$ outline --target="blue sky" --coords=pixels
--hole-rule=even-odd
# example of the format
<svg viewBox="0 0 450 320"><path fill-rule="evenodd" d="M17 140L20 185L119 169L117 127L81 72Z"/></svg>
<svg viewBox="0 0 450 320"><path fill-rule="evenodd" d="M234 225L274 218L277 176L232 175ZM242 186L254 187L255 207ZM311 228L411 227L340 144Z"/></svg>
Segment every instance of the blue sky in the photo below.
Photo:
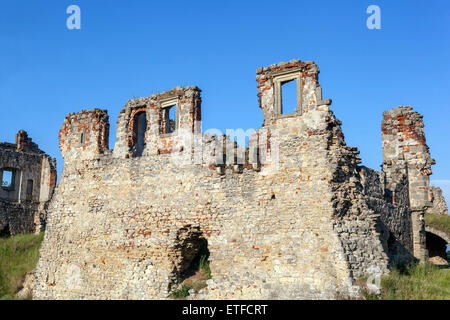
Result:
<svg viewBox="0 0 450 320"><path fill-rule="evenodd" d="M427 139L432 155L437 161L432 178L444 191L450 201L450 159L449 136L450 102L449 80L450 76L450 7L448 1L373 0L369 1L210 1L126 1L0 0L0 109L0 141L13 141L15 132L24 128L38 145L58 161L58 172L63 167L58 145L58 132L66 113L97 107L108 109L111 123L111 148L114 144L117 116L127 99L144 96L180 85L198 85L203 91L203 128L258 128L262 123L262 115L257 103L255 73L256 68L291 59L312 60L317 62L321 71L320 80L325 98L333 99L332 109L343 124L347 143L360 149L364 165L378 169L382 160L380 124L383 111L401 104L413 106L415 110L423 114ZM370 30L366 28L367 8L371 3L381 7L381 30ZM67 7L73 3L81 8L81 30L66 29Z"/></svg>

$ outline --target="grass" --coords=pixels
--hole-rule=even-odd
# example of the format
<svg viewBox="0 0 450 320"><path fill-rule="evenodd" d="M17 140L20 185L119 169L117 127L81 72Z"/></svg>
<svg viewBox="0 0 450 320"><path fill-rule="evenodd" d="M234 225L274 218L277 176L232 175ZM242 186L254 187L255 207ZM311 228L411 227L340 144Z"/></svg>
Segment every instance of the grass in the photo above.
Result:
<svg viewBox="0 0 450 320"><path fill-rule="evenodd" d="M15 295L21 287L26 273L31 271L35 268L39 255L39 249L45 233L41 233L37 235L30 234L26 235L17 235L12 237L0 238L0 300L11 299L15 299Z"/></svg>
<svg viewBox="0 0 450 320"><path fill-rule="evenodd" d="M448 235L450 236L450 216L448 215L443 215L432 213L428 213L424 215L426 227L427 226L432 227L439 230L444 232Z"/></svg>
<svg viewBox="0 0 450 320"><path fill-rule="evenodd" d="M197 292L207 286L206 280L211 279L211 272L209 263L208 259L208 255L202 255L199 260L198 265L198 270L195 275L183 281L182 285L179 289L175 290L171 293L171 297L177 299L181 299L186 298L189 294L189 290L193 289Z"/></svg>
<svg viewBox="0 0 450 320"><path fill-rule="evenodd" d="M211 279L211 274L210 265L208 259L209 258L205 255L202 255L199 261L199 270L202 270L205 274L206 276L206 280Z"/></svg>
<svg viewBox="0 0 450 320"><path fill-rule="evenodd" d="M381 280L381 294L368 293L366 288L361 291L364 298L371 300L450 300L450 266L438 266L428 262L426 263L419 263L395 268L391 270L390 274L383 276ZM450 236L450 216L441 215L432 213L428 213L424 215L426 225L444 232ZM359 280L360 288L365 288L365 278ZM450 263L450 252L447 259Z"/></svg>
<svg viewBox="0 0 450 320"><path fill-rule="evenodd" d="M390 274L383 276L381 280L381 294L369 294L366 289L361 290L363 297L369 300L450 300L450 266L438 266L428 263L419 263L399 268L395 268L391 270Z"/></svg>
<svg viewBox="0 0 450 320"><path fill-rule="evenodd" d="M186 285L182 285L182 287L181 288L176 290L171 293L171 296L176 299L185 298L188 296L189 296L189 290L192 289L192 286Z"/></svg>

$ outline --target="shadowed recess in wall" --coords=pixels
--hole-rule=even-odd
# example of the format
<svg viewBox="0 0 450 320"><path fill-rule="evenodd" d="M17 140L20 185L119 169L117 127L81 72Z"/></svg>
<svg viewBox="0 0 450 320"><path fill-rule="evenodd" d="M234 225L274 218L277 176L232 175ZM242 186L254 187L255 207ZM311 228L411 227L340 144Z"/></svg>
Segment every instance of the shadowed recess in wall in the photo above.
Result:
<svg viewBox="0 0 450 320"><path fill-rule="evenodd" d="M187 225L178 231L177 236L173 250L174 260L173 258L174 265L174 269L171 276L172 284L177 284L181 283L186 279L196 274L199 269L201 260L208 259L210 254L207 241L199 227L194 227Z"/></svg>

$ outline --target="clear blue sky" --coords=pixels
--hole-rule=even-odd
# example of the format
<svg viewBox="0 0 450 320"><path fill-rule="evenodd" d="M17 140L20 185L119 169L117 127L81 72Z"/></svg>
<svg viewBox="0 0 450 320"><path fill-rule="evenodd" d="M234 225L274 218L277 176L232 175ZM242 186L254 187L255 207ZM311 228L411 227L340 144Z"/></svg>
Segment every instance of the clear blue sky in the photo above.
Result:
<svg viewBox="0 0 450 320"><path fill-rule="evenodd" d="M427 139L432 155L437 161L432 178L445 189L450 201L450 145L449 141L450 97L449 83L450 73L450 4L448 0L412 1L403 0L293 1L128 1L0 0L0 109L0 141L13 141L15 132L24 128L38 145L58 161L58 172L63 167L58 145L58 131L67 113L95 107L108 109L111 123L111 149L114 145L117 115L128 99L148 95L180 85L198 85L203 91L203 128L258 128L262 122L262 114L257 106L255 68L290 59L313 60L317 62L321 70L320 80L325 98L333 98L332 109L342 122L347 143L360 149L364 165L378 169L382 161L380 124L383 111L401 104L411 105L424 116ZM81 7L81 30L67 30L66 25L66 8L73 3ZM372 4L380 6L382 30L369 30L366 26L366 8Z"/></svg>

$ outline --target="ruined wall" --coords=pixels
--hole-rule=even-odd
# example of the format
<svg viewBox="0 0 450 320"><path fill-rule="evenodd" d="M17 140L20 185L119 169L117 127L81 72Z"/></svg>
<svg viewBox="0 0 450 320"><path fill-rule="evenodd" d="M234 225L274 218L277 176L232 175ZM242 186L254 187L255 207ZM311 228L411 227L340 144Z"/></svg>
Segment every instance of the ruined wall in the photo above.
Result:
<svg viewBox="0 0 450 320"><path fill-rule="evenodd" d="M362 166L360 171L365 198L367 205L371 210L380 214L376 222L376 226L385 251L389 258L389 262L391 266L407 262L413 260L413 241L411 213L409 207L406 202L402 202L392 203L392 195L385 185L386 179L386 174L382 171L378 171ZM408 189L406 183L398 194L401 194L403 199L408 196Z"/></svg>
<svg viewBox="0 0 450 320"><path fill-rule="evenodd" d="M163 93L151 95L150 97L129 100L124 108L120 113L117 122L117 137L114 149L114 157L129 157L145 155L165 154L181 150L174 150L174 146L181 143L180 132L184 134L189 133L199 132L200 128L201 114L201 101L200 94L201 90L194 86L184 88L177 87ZM146 122L145 133L142 150L137 150L138 130L138 125L137 116L141 113L145 113ZM166 115L164 109L173 105L176 110L176 121L172 125L173 132L166 131Z"/></svg>
<svg viewBox="0 0 450 320"><path fill-rule="evenodd" d="M386 174L386 180L387 188L392 196L392 203L407 202L411 212L412 234L413 240L414 256L419 259L424 260L427 256L425 242L425 228L423 220L423 216L427 207L431 206L432 195L431 191L429 175L432 175L431 165L435 164L435 160L431 158L424 134L422 115L412 110L411 106L400 106L383 113L382 132L383 154L383 170ZM405 192L401 190L407 186L407 192L408 198L405 200Z"/></svg>
<svg viewBox="0 0 450 320"><path fill-rule="evenodd" d="M388 174L361 167L357 149L346 145L339 121L330 110L331 100L323 100L318 78L318 66L312 62L294 61L257 69L258 94L265 124L253 134L243 163L238 161L238 149L233 141L200 132L199 127L201 104L200 91L197 87L176 88L160 94L128 101L119 116L115 149L108 150L104 141L109 126L106 111L92 110L69 115L60 130L61 148L65 162L61 179L49 208L48 226L36 271L37 282L34 294L37 299L144 299L167 298L180 281L201 246L207 245L212 276L207 288L199 292L194 299L326 299L355 294L354 280L363 274L386 272L393 255L389 251L390 232L397 237L392 243L408 244L412 240L403 231L409 228L409 210L405 200L393 204L385 189ZM283 83L297 80L297 106L294 112L284 113L281 98ZM80 127L89 128L87 145L79 145ZM166 107L176 106L176 118L168 120ZM404 197L407 193L400 185L396 190ZM191 147L200 143L201 149Z"/></svg>
<svg viewBox="0 0 450 320"><path fill-rule="evenodd" d="M91 110L86 110L76 113L71 113L67 115L61 128L59 134L60 149L65 161L79 161L93 158L97 155L108 151L109 135L109 118L106 110L95 109Z"/></svg>
<svg viewBox="0 0 450 320"><path fill-rule="evenodd" d="M314 111L318 105L327 104L331 104L330 100L322 101L322 93L321 88L318 82L319 68L314 62L310 61L291 60L290 62L284 62L257 69L257 82L259 105L262 110L264 117L264 126L276 123L277 119L285 117L299 116L310 111ZM292 114L283 112L282 93L282 85L293 80L297 80L297 106Z"/></svg>
<svg viewBox="0 0 450 320"><path fill-rule="evenodd" d="M240 174L228 171L223 175L202 166L180 167L172 164L168 154L155 157L124 159L110 159L98 162L90 162L85 169L77 168L81 173L65 171L50 210L59 213L49 217L48 231L42 247L38 270L40 286L36 293L36 298L119 298L123 299L166 298L177 277L177 265L172 257L177 254L177 233L186 226L198 226L207 239L214 282L210 286L210 297L225 298L317 298L332 297L336 289L345 290L345 280L349 277L337 237L333 235L332 225L326 222L333 209L325 204L317 206L317 199L328 192L326 185L320 186L313 182L315 175L321 171L321 167L305 168L303 177L290 174L264 177L246 169ZM73 286L67 281L78 271L82 279ZM304 190L302 205L299 205L300 189Z"/></svg>
<svg viewBox="0 0 450 320"><path fill-rule="evenodd" d="M38 205L34 204L15 203L11 203L8 201L0 200L0 224L1 236L5 236L28 233L32 233L41 231L40 226L35 224L36 220L40 223Z"/></svg>
<svg viewBox="0 0 450 320"><path fill-rule="evenodd" d="M56 184L56 161L40 150L36 144L32 142L25 131L21 130L16 134L16 144L6 143L0 143L0 180L4 181L8 180L11 184L2 185L0 189L0 229L3 233L12 235L20 233L28 233L41 231L45 228L46 214L46 210ZM5 177L9 175L8 179Z"/></svg>
<svg viewBox="0 0 450 320"><path fill-rule="evenodd" d="M426 213L434 213L444 215L448 215L448 208L444 197L442 193L442 190L438 187L431 187L432 199L431 198L432 204L432 205L426 209Z"/></svg>

